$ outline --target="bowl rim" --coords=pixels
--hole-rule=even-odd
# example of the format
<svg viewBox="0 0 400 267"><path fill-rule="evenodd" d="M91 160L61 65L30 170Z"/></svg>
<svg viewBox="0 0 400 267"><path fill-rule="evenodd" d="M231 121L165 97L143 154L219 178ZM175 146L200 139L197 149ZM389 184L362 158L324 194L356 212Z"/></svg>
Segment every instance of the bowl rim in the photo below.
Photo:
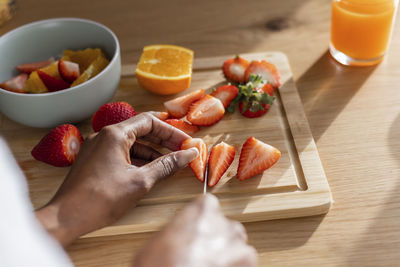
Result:
<svg viewBox="0 0 400 267"><path fill-rule="evenodd" d="M107 66L99 73L94 77L83 83L76 86L72 87L66 89L53 92L39 93L32 93L30 94L13 92L0 88L0 92L5 94L16 95L27 97L41 97L51 95L63 94L81 88L89 83L94 81L98 79L100 75L109 70L119 56L120 52L120 47L118 39L115 33L111 29L104 25L98 22L88 19L79 18L73 17L62 17L58 18L53 18L36 21L20 26L0 36L0 40L5 38L10 35L14 34L18 31L25 28L29 28L35 26L39 24L43 24L56 21L69 21L82 22L90 24L95 25L107 31L112 37L116 45L115 52L112 58Z"/></svg>

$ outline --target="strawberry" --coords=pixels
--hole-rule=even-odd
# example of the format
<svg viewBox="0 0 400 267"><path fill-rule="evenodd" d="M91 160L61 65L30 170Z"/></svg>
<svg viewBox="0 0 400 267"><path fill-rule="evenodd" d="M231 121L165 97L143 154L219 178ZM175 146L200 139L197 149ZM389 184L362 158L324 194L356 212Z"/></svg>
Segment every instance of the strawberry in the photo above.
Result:
<svg viewBox="0 0 400 267"><path fill-rule="evenodd" d="M181 147L182 151L190 148L195 147L197 148L199 152L199 156L190 163L189 164L190 167L193 171L197 178L200 182L204 182L204 177L207 159L207 152L208 154L207 146L202 139L198 138L189 138L191 139L187 139L182 143Z"/></svg>
<svg viewBox="0 0 400 267"><path fill-rule="evenodd" d="M231 58L229 59L224 62L222 68L224 74L227 79L240 83L244 83L246 81L245 78L245 72L248 67L251 64L247 60L243 58L238 55L235 56L237 57Z"/></svg>
<svg viewBox="0 0 400 267"><path fill-rule="evenodd" d="M273 96L274 92L274 87L269 83L267 83L263 85L262 90L266 93L267 93L271 96Z"/></svg>
<svg viewBox="0 0 400 267"><path fill-rule="evenodd" d="M270 87L263 83L262 77L258 75L250 75L250 81L245 85L239 85L239 91L238 96L232 101L230 105L227 109L230 112L234 112L234 105L239 102L239 109L242 115L250 118L259 117L266 113L269 109L275 98L271 95ZM263 91L266 90L267 92ZM272 92L273 95L273 89Z"/></svg>
<svg viewBox="0 0 400 267"><path fill-rule="evenodd" d="M250 75L254 74L256 75L260 75L266 82L271 83L272 86L276 88L280 86L281 85L280 76L280 75L276 67L271 63L265 60L260 60L262 61L253 61L247 68L245 72L245 81L249 81L250 79Z"/></svg>
<svg viewBox="0 0 400 267"><path fill-rule="evenodd" d="M223 142L213 147L210 154L208 161L208 186L212 187L217 184L220 179L232 163L234 159L235 153L235 149L234 147Z"/></svg>
<svg viewBox="0 0 400 267"><path fill-rule="evenodd" d="M55 61L53 57L50 57L50 58L44 61L39 62L35 62L31 63L21 64L16 67L16 69L22 72L29 74L34 71L39 70L37 69L43 68L49 65Z"/></svg>
<svg viewBox="0 0 400 267"><path fill-rule="evenodd" d="M83 138L78 129L73 125L69 124L65 124L57 127L51 131L45 136L41 140L33 149L31 152L32 156L37 160L59 167L69 166L73 163L78 153L83 142Z"/></svg>
<svg viewBox="0 0 400 267"><path fill-rule="evenodd" d="M71 83L73 82L80 76L79 65L76 63L60 59L58 62L58 70L61 76L66 82Z"/></svg>
<svg viewBox="0 0 400 267"><path fill-rule="evenodd" d="M225 108L220 100L210 95L206 95L200 99L192 104L187 115L187 120L194 125L201 126L210 126L216 123L221 120L225 112Z"/></svg>
<svg viewBox="0 0 400 267"><path fill-rule="evenodd" d="M28 91L24 90L25 84L28 78L28 75L25 73L19 75L14 77L11 79L0 84L0 88L2 88L9 91L19 93L28 93L26 92Z"/></svg>
<svg viewBox="0 0 400 267"><path fill-rule="evenodd" d="M136 113L132 106L126 102L115 102L111 103L107 103L100 107L98 111L93 115L92 120L92 127L95 132L99 132L103 127L121 122L132 117L136 115Z"/></svg>
<svg viewBox="0 0 400 267"><path fill-rule="evenodd" d="M167 119L165 122L177 128L190 135L192 135L198 131L200 130L200 128L185 121L178 119Z"/></svg>
<svg viewBox="0 0 400 267"><path fill-rule="evenodd" d="M40 70L37 70L37 72L40 78L44 84L47 88L49 92L53 92L65 89L70 87L70 84L63 80L52 76Z"/></svg>
<svg viewBox="0 0 400 267"><path fill-rule="evenodd" d="M238 94L238 89L236 86L232 85L224 85L215 89L215 91L211 93L211 95L219 99L223 104L226 109L234 98L235 99Z"/></svg>
<svg viewBox="0 0 400 267"><path fill-rule="evenodd" d="M150 113L159 119L163 121L167 120L169 118L169 114L166 112L150 111Z"/></svg>
<svg viewBox="0 0 400 267"><path fill-rule="evenodd" d="M188 94L168 101L164 103L164 105L171 117L176 118L181 118L186 115L188 111L191 104L199 99L204 96L204 91L205 90L201 89Z"/></svg>
<svg viewBox="0 0 400 267"><path fill-rule="evenodd" d="M237 178L240 180L244 180L261 173L268 169L278 161L281 155L280 151L274 147L262 142L254 137L249 137L243 145L241 151L237 173Z"/></svg>

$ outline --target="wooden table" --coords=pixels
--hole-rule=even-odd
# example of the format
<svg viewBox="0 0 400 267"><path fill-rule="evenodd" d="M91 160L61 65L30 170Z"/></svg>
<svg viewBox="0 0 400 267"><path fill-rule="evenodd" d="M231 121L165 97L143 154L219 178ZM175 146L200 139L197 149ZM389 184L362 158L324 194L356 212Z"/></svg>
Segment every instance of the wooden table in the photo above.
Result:
<svg viewBox="0 0 400 267"><path fill-rule="evenodd" d="M332 190L335 202L330 212L325 216L251 223L245 225L249 235L249 242L258 249L260 266L272 265L287 266L356 266L394 266L399 264L400 258L400 54L400 25L398 17L390 50L385 60L379 66L366 68L347 68L339 65L332 60L327 51L329 39L330 0L276 1L269 0L246 1L185 1L181 0L159 1L146 1L102 0L92 1L64 0L60 1L42 0L33 1L17 0L19 8L13 20L0 29L1 34L23 24L40 19L71 16L93 19L110 27L120 38L123 64L137 62L143 45L157 43L174 43L194 49L197 58L218 55L279 50L288 55L309 122ZM79 240L67 250L76 266L128 266L133 256L153 234L147 233Z"/></svg>

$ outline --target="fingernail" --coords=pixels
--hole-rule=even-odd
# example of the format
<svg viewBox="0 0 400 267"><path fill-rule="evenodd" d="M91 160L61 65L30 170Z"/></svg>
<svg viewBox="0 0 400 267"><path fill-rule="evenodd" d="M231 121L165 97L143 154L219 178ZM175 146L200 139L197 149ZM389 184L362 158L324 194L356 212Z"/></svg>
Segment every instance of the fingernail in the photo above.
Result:
<svg viewBox="0 0 400 267"><path fill-rule="evenodd" d="M199 156L199 152L197 148L196 147L192 147L194 148L187 149L196 153L193 159L197 158Z"/></svg>

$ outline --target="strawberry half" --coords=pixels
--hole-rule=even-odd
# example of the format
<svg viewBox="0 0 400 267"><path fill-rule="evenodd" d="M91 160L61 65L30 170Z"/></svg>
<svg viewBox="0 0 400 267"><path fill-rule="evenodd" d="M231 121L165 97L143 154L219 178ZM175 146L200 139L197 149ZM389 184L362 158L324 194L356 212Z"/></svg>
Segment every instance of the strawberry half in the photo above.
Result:
<svg viewBox="0 0 400 267"><path fill-rule="evenodd" d="M177 128L190 135L192 135L200 130L200 128L185 121L178 119L167 119L165 122Z"/></svg>
<svg viewBox="0 0 400 267"><path fill-rule="evenodd" d="M69 124L65 124L57 127L51 131L44 137L41 140L33 149L31 152L32 156L37 160L59 167L69 166L73 163L78 153L83 142L83 138L78 129L73 125Z"/></svg>
<svg viewBox="0 0 400 267"><path fill-rule="evenodd" d="M181 147L182 151L190 148L195 147L197 148L199 152L199 156L190 163L189 164L190 167L193 171L197 178L200 182L204 182L204 177L207 159L207 152L208 154L207 146L202 139L198 138L189 138L191 139L187 139L182 143Z"/></svg>
<svg viewBox="0 0 400 267"><path fill-rule="evenodd" d="M99 132L103 127L121 122L132 117L136 115L136 113L132 106L126 102L115 102L111 103L107 103L100 107L98 111L93 115L92 120L92 127L95 132Z"/></svg>
<svg viewBox="0 0 400 267"><path fill-rule="evenodd" d="M187 115L187 120L194 125L201 126L209 126L214 124L221 120L225 112L225 108L220 100L210 95L205 95L204 97L197 101L192 104Z"/></svg>
<svg viewBox="0 0 400 267"><path fill-rule="evenodd" d="M215 91L211 93L211 95L219 99L223 104L226 109L229 106L233 99L235 99L239 92L237 87L233 85L224 85L219 87L215 89Z"/></svg>
<svg viewBox="0 0 400 267"><path fill-rule="evenodd" d="M189 108L191 104L204 96L204 91L205 90L201 89L195 91L191 93L168 101L164 103L164 105L170 115L174 118L181 118L187 114L189 110Z"/></svg>
<svg viewBox="0 0 400 267"><path fill-rule="evenodd" d="M163 121L167 120L169 118L169 114L166 112L150 111L149 111L150 113L159 119Z"/></svg>
<svg viewBox="0 0 400 267"><path fill-rule="evenodd" d="M280 151L274 147L262 142L254 137L249 137L243 145L241 151L237 173L237 178L240 180L244 180L261 173L268 169L278 161L281 155Z"/></svg>
<svg viewBox="0 0 400 267"><path fill-rule="evenodd" d="M249 61L243 58L238 55L235 56L237 57L231 58L229 59L224 62L222 68L224 74L227 79L240 83L244 83L246 81L245 76L245 72L249 65L250 65Z"/></svg>
<svg viewBox="0 0 400 267"><path fill-rule="evenodd" d="M280 75L275 65L265 60L260 60L262 61L253 61L248 67L245 72L245 81L249 81L250 77L252 74L259 75L267 82L269 83L276 88L280 86L281 85L280 76Z"/></svg>
<svg viewBox="0 0 400 267"><path fill-rule="evenodd" d="M9 91L19 93L26 93L28 92L24 89L26 81L27 81L28 77L29 76L25 73L18 75L9 80L4 82L0 84L0 88L2 88Z"/></svg>
<svg viewBox="0 0 400 267"><path fill-rule="evenodd" d="M46 67L55 61L54 57L50 57L48 60L37 62L22 64L19 65L15 68L18 70L25 73L29 74L32 72L42 68Z"/></svg>
<svg viewBox="0 0 400 267"><path fill-rule="evenodd" d="M79 66L78 64L73 62L67 61L60 59L58 62L58 70L62 78L66 81L70 83L74 82L79 76L80 74Z"/></svg>
<svg viewBox="0 0 400 267"><path fill-rule="evenodd" d="M70 87L70 84L67 82L63 80L52 76L46 73L41 70L37 70L37 72L40 78L47 88L49 92L53 92L65 89Z"/></svg>
<svg viewBox="0 0 400 267"><path fill-rule="evenodd" d="M208 164L208 186L212 187L215 186L232 163L234 159L235 153L235 149L234 147L223 142L213 147L210 153Z"/></svg>

